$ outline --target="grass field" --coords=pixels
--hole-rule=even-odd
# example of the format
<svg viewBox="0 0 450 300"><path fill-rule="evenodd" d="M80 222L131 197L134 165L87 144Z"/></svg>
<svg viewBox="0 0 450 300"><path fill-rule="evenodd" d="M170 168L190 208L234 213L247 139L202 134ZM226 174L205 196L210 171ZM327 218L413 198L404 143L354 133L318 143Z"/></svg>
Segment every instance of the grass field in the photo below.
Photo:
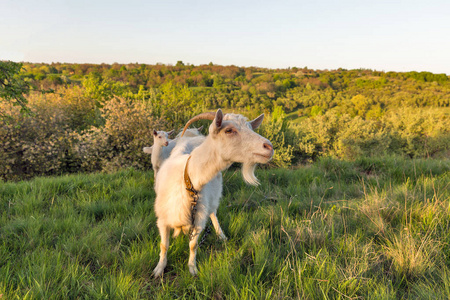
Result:
<svg viewBox="0 0 450 300"><path fill-rule="evenodd" d="M293 170L276 169L258 170L257 175L262 184L255 188L244 184L238 169L226 170L224 178L224 196L217 215L228 238L227 242L220 241L212 230L199 249L197 259L199 275L193 278L188 271L188 240L186 236L171 240L166 271L162 279L152 279L151 273L159 258L159 239L153 207L155 195L153 188L153 173L127 170L112 174L71 175L52 178L37 178L28 182L0 183L0 299L202 299L206 298L223 299L400 299L405 298L450 299L450 160L409 160L393 157L374 159L362 159L350 162L327 159Z"/></svg>

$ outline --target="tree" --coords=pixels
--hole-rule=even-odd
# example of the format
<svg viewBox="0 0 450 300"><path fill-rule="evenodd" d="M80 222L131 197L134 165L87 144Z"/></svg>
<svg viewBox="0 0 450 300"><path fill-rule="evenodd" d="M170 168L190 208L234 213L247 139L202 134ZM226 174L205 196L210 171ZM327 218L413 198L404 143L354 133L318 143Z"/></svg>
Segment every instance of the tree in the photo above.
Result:
<svg viewBox="0 0 450 300"><path fill-rule="evenodd" d="M30 90L30 85L21 78L19 74L24 64L10 61L0 61L0 101L6 101L12 104L17 106L21 106L21 111L24 112L28 111L26 97L25 99L24 94L28 94Z"/></svg>

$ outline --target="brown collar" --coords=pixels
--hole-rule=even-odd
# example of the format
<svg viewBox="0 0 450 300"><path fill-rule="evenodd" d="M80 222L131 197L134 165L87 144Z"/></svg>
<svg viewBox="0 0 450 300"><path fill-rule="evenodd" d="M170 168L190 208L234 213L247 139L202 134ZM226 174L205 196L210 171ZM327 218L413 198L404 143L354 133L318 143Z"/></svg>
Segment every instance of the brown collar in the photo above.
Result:
<svg viewBox="0 0 450 300"><path fill-rule="evenodd" d="M196 202L198 194L198 191L196 190L195 189L188 174L187 168L188 170L188 164L191 157L190 155L186 163L184 173L184 180L186 185L186 189L189 193L191 197L194 201L192 202Z"/></svg>
<svg viewBox="0 0 450 300"><path fill-rule="evenodd" d="M187 160L184 172L184 180L186 185L186 189L188 192L191 198L191 225L189 231L189 240L191 240L194 238L194 234L195 220L197 208L197 202L199 198L197 189L196 191L187 172L188 166L189 161L191 157L191 155Z"/></svg>

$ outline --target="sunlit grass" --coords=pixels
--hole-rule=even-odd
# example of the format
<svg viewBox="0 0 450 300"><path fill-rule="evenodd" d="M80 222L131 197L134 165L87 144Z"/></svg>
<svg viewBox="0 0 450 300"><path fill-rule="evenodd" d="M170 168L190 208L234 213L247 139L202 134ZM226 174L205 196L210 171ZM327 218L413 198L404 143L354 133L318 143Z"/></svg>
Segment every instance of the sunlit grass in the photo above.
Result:
<svg viewBox="0 0 450 300"><path fill-rule="evenodd" d="M123 171L112 174L75 175L50 178L37 178L31 181L0 184L0 295L6 299L143 299L209 298L278 299L289 298L312 299L342 299L449 298L450 291L450 162L446 160L405 160L394 156L345 162L327 158L295 170L272 169L256 171L262 185L255 188L244 184L239 172L232 168L224 173L224 197L219 208L218 217L229 240L221 242L212 231L198 251L198 277L192 277L187 269L188 239L184 236L171 240L166 271L162 279L151 278L151 272L158 260L159 239L153 207L154 197L152 172Z"/></svg>

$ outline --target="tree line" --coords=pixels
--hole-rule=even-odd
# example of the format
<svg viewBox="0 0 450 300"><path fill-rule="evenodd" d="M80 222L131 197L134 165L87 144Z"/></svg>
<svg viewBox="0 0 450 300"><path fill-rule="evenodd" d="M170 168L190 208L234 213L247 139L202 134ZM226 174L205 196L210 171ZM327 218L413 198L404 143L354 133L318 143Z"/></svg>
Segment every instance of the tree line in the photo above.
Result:
<svg viewBox="0 0 450 300"><path fill-rule="evenodd" d="M270 69L254 67L223 66L212 64L195 66L178 61L176 65L116 64L56 64L9 63L13 78L5 79L6 84L16 83L16 94L0 93L2 117L0 131L0 159L6 163L0 168L0 177L4 179L26 178L39 174L53 174L69 172L107 170L127 166L138 168L149 168L149 160L140 149L152 143L151 129L178 129L195 113L222 108L226 111L242 113L251 118L263 112L268 116L261 131L274 142L276 153L273 165L286 167L325 156L331 156L348 159L360 156L391 154L415 157L448 156L450 119L449 115L450 81L448 75L425 72L385 72L363 69L314 70L306 68ZM30 112L24 113L24 106ZM4 66L9 62L0 62Z"/></svg>

